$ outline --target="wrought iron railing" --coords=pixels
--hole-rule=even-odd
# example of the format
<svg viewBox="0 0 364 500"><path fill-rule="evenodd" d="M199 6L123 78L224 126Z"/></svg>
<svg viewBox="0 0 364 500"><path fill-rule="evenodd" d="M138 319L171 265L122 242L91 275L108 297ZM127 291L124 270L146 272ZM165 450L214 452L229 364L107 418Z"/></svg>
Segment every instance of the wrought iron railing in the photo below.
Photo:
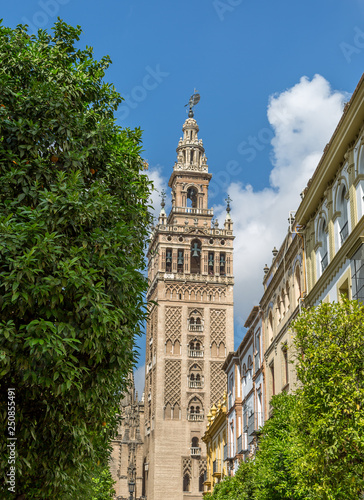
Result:
<svg viewBox="0 0 364 500"><path fill-rule="evenodd" d="M323 273L326 268L328 264L328 253L327 251L321 260L321 270Z"/></svg>
<svg viewBox="0 0 364 500"><path fill-rule="evenodd" d="M348 221L346 221L339 233L340 235L341 245L345 241L348 235L348 231L349 229L348 225Z"/></svg>

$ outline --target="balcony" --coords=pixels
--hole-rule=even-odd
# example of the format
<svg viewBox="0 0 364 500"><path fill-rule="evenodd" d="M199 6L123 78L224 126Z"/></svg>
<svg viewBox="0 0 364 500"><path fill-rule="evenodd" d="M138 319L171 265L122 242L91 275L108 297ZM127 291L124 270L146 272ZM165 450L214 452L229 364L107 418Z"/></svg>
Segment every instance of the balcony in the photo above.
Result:
<svg viewBox="0 0 364 500"><path fill-rule="evenodd" d="M203 422L204 418L204 414L202 413L193 413L188 411L187 414L187 419L188 421L199 422Z"/></svg>
<svg viewBox="0 0 364 500"><path fill-rule="evenodd" d="M189 382L188 387L191 388L195 389L199 389L203 388L203 381L193 380L189 380Z"/></svg>
<svg viewBox="0 0 364 500"><path fill-rule="evenodd" d="M345 241L348 235L349 230L348 225L348 221L346 221L346 222L343 226L340 232L339 231L341 243L342 245L344 241Z"/></svg>
<svg viewBox="0 0 364 500"><path fill-rule="evenodd" d="M189 349L189 357L198 358L202 358L204 356L204 352L203 349Z"/></svg>
<svg viewBox="0 0 364 500"><path fill-rule="evenodd" d="M257 372L259 370L260 366L260 352L257 352L255 356L255 372Z"/></svg>
<svg viewBox="0 0 364 500"><path fill-rule="evenodd" d="M321 272L323 273L326 268L328 264L328 253L326 252L321 261Z"/></svg>
<svg viewBox="0 0 364 500"><path fill-rule="evenodd" d="M191 452L191 456L196 457L201 455L201 448L199 447L192 447L190 448Z"/></svg>
<svg viewBox="0 0 364 500"><path fill-rule="evenodd" d="M203 325L201 324L189 324L188 327L189 331L194 332L203 332Z"/></svg>
<svg viewBox="0 0 364 500"><path fill-rule="evenodd" d="M204 209L188 207L173 207L171 211L171 213L178 214L189 214L208 215L213 215L213 209Z"/></svg>
<svg viewBox="0 0 364 500"><path fill-rule="evenodd" d="M248 422L247 431L248 437L248 444L249 444L253 441L254 437L255 423L255 415L256 414L252 413L248 416Z"/></svg>
<svg viewBox="0 0 364 500"><path fill-rule="evenodd" d="M242 435L240 435L237 440L237 454L238 454L242 453L243 449L242 444Z"/></svg>
<svg viewBox="0 0 364 500"><path fill-rule="evenodd" d="M221 460L217 459L218 460L213 461L213 475L216 476L221 476L222 469L221 468Z"/></svg>

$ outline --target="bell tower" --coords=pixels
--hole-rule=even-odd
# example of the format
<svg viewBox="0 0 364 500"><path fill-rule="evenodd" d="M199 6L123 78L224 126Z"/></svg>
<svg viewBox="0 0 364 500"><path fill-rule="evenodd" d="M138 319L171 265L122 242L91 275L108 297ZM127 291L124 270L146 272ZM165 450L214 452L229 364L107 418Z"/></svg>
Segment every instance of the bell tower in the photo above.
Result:
<svg viewBox="0 0 364 500"><path fill-rule="evenodd" d="M222 398L226 384L226 376L221 368L227 353L234 349L233 320L233 225L230 215L229 198L226 217L223 227L219 227L218 221L212 222L213 211L208 205L208 187L212 176L209 172L202 140L198 138L199 128L195 119L190 99L190 108L188 117L183 125L183 134L177 146L177 158L169 182L172 193L172 207L168 217L165 210L165 194L163 193L160 213L157 224L152 233L148 254L148 275L149 281L148 300L155 302L147 326L145 388L145 486L148 500L174 500L198 499L202 498L204 475L206 470L205 445L201 439L205 431L209 409Z"/></svg>

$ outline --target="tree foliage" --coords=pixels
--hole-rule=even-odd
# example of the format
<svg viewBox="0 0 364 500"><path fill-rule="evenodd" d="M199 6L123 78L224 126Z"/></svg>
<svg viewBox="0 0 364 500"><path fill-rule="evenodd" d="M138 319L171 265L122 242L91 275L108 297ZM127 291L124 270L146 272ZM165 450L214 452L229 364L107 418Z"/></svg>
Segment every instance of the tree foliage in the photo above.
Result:
<svg viewBox="0 0 364 500"><path fill-rule="evenodd" d="M294 465L294 473L296 477L299 491L309 490L313 499L334 500L359 499L359 493L364 490L364 307L357 302L344 299L339 303L322 304L305 312L295 322L297 357L297 375L301 385L297 392L298 403L295 414L296 431L300 444L300 452Z"/></svg>
<svg viewBox="0 0 364 500"><path fill-rule="evenodd" d="M339 303L322 304L302 313L293 325L295 331L296 367L299 383L295 394L289 395L284 393L273 397L271 401L273 412L262 428L258 449L252 462L241 463L235 478L227 478L217 485L209 499L214 500L284 500L357 500L363 497L364 485L364 307L355 301L344 300Z"/></svg>
<svg viewBox="0 0 364 500"><path fill-rule="evenodd" d="M16 394L16 432L17 440L16 493L26 499L65 498L81 498L76 491L90 481L91 464L99 460L106 464L108 452L107 444L115 429L120 392L125 389L125 380L135 358L134 340L146 315L143 297L147 282L139 270L144 266L145 243L151 218L148 205L151 185L142 171L141 130L120 129L115 123L114 112L122 99L112 86L104 81L105 71L110 63L109 57L94 61L91 48L76 49L81 31L58 20L51 35L41 29L36 36L28 36L25 25L12 29L0 26L0 243L0 413L3 424L7 417L7 389L14 386ZM1 438L0 470L5 474L8 469L6 439ZM2 499L7 493L6 477L1 477Z"/></svg>

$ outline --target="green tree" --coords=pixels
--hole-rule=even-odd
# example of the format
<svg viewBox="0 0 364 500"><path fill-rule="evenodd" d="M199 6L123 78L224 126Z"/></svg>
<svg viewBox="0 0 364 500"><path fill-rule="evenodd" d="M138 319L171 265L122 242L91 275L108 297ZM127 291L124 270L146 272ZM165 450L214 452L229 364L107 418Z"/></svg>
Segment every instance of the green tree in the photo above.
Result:
<svg viewBox="0 0 364 500"><path fill-rule="evenodd" d="M143 298L147 282L139 270L144 267L145 244L151 219L148 204L151 186L143 170L140 130L121 129L115 124L114 113L122 99L112 86L104 81L105 71L110 63L109 57L94 61L91 48L82 49L75 48L82 31L58 20L51 35L41 29L36 36L29 36L25 26L10 29L0 25L0 389L0 415L3 425L7 418L8 388L15 388L16 418L16 497L30 499L90 498L79 493L89 483L93 463L107 464L108 443L115 430L120 393L125 390L127 375L135 359L134 341L146 316ZM6 435L0 439L1 498L6 498L9 486L5 475L9 469Z"/></svg>
<svg viewBox="0 0 364 500"><path fill-rule="evenodd" d="M294 469L300 491L310 491L309 498L328 500L345 500L358 499L360 492L364 491L364 307L355 301L343 300L339 303L322 304L304 312L294 323L296 334L295 344L297 349L297 376L302 385L297 392L297 406L295 412L296 431L300 442L300 452L294 465Z"/></svg>
<svg viewBox="0 0 364 500"><path fill-rule="evenodd" d="M247 462L242 462L234 476L226 477L220 483L216 484L211 494L204 495L204 500L255 500L253 493L254 463L252 460Z"/></svg>
<svg viewBox="0 0 364 500"><path fill-rule="evenodd" d="M113 487L115 482L112 478L110 471L108 467L101 467L103 468L98 468L92 478L92 492L90 496L90 500L113 500L115 496L115 491Z"/></svg>
<svg viewBox="0 0 364 500"><path fill-rule="evenodd" d="M255 462L254 491L256 500L281 500L285 499L298 500L305 497L295 491L296 484L296 480L292 472L292 467L299 452L294 430L295 424L294 418L295 414L296 396L282 393L273 397L271 401L272 411L272 416L265 423L262 429L259 444L259 448L256 455Z"/></svg>

